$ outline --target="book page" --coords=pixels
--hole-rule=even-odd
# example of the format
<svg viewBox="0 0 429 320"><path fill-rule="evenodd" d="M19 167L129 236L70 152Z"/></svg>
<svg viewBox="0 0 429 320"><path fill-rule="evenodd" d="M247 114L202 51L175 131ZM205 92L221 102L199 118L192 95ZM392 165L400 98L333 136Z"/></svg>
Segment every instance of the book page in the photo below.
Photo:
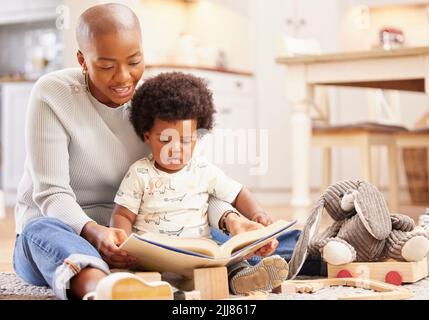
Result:
<svg viewBox="0 0 429 320"><path fill-rule="evenodd" d="M141 235L135 235L135 237L144 240L149 241L162 247L167 248L171 250L181 251L184 253L194 253L209 257L215 258L220 256L220 248L218 244L214 241L210 239L204 238L189 238L171 237L159 234L147 232Z"/></svg>

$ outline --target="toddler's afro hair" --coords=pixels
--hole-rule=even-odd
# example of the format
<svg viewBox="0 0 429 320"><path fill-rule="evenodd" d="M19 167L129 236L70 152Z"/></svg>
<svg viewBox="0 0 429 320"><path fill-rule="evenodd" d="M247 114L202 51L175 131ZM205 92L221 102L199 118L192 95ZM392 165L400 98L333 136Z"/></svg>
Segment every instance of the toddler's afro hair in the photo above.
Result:
<svg viewBox="0 0 429 320"><path fill-rule="evenodd" d="M179 72L171 72L167 73L162 73L154 77L147 79L136 91L131 103L131 109L130 120L138 136L144 141L144 133L150 131L154 124L156 118L166 121L193 119L197 119L197 129L202 129L211 130L213 126L215 109L213 103L212 94L204 80L190 74L186 74Z"/></svg>

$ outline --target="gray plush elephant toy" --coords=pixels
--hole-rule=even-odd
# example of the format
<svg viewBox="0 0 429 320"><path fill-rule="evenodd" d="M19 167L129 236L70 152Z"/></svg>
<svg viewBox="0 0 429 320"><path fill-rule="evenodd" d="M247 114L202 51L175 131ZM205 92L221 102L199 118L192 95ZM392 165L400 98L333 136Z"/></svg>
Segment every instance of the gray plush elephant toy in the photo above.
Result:
<svg viewBox="0 0 429 320"><path fill-rule="evenodd" d="M334 265L339 265L354 262L370 262L383 261L390 258L400 261L418 261L424 258L429 252L429 240L424 231L416 227L413 220L407 216L399 214L390 214L384 198L374 185L364 181L349 181L339 182L330 186L317 203L308 219L300 237L289 265L291 279L296 276L308 255L320 255L327 262ZM324 209L335 222L319 235L318 231L321 217Z"/></svg>

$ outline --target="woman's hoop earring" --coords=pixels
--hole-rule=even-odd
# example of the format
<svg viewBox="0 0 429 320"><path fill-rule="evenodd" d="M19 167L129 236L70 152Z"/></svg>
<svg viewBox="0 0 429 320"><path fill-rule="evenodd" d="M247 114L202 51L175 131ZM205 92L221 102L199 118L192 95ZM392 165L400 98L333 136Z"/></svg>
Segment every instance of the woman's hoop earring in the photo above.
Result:
<svg viewBox="0 0 429 320"><path fill-rule="evenodd" d="M86 89L89 93L89 75L87 71L88 70L82 69L82 72L84 76L85 85L86 87Z"/></svg>

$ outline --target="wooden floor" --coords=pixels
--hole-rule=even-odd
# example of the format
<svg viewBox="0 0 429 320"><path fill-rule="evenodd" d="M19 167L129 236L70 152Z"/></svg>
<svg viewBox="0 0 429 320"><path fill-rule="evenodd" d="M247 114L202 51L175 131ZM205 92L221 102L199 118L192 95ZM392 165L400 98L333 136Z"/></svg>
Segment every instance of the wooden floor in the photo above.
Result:
<svg viewBox="0 0 429 320"><path fill-rule="evenodd" d="M6 271L8 272L13 270L12 261L13 251L15 240L15 225L13 213L13 208L7 208L6 212L6 216L4 219L0 219L0 271ZM295 228L300 228L304 225L311 208L293 208L286 206L263 206L270 214L274 220L281 219L292 220L297 218L298 222ZM412 217L417 223L419 215L423 214L425 210L425 207L413 206L402 206L399 211ZM325 214L323 217L321 225L321 231L333 221Z"/></svg>
<svg viewBox="0 0 429 320"><path fill-rule="evenodd" d="M6 208L6 216L4 219L0 219L0 271L13 271L12 262L13 251L15 240L15 225L13 212L13 208Z"/></svg>

